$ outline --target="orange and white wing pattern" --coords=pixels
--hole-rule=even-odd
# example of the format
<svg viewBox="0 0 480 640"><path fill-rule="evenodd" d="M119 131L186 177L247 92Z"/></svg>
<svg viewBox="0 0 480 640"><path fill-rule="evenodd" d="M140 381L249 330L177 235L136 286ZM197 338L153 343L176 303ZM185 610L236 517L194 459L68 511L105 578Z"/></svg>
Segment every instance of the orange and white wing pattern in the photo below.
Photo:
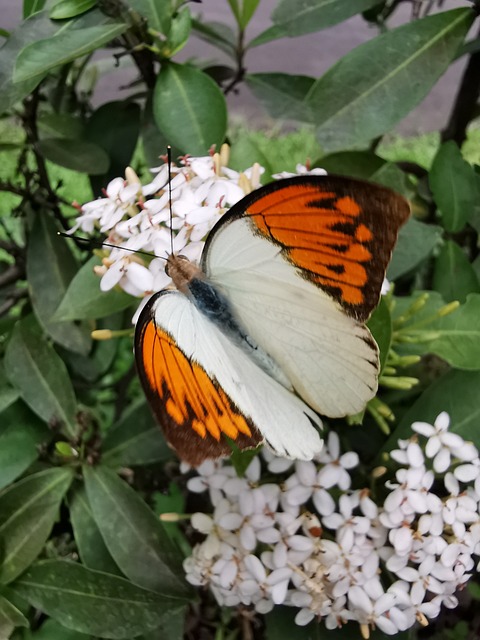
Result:
<svg viewBox="0 0 480 640"><path fill-rule="evenodd" d="M236 318L245 331L280 367L299 396L319 413L331 417L340 417L360 412L375 394L378 386L378 348L364 322L377 304L385 272L399 228L409 215L409 206L402 197L383 187L341 177L310 177L285 179L253 192L234 207L212 230L203 255L203 268L209 279L228 299Z"/></svg>
<svg viewBox="0 0 480 640"><path fill-rule="evenodd" d="M388 188L358 180L334 175L328 176L308 176L281 180L253 192L234 207L220 221L211 234L203 257L208 255L210 242L216 241L222 227L237 218L248 217L254 230L280 247L284 257L308 279L329 294L351 316L360 321L365 321L377 305L386 269L400 228L409 217L410 207L405 199Z"/></svg>
<svg viewBox="0 0 480 640"><path fill-rule="evenodd" d="M243 351L233 343L181 293L174 291L164 291L153 296L143 309L136 327L135 348L137 367L144 390L156 417L163 429L168 442L183 460L195 466L207 458L215 458L232 453L228 438L241 449L253 448L265 441L281 455L310 459L322 448L321 439L312 424L322 425L311 409L257 366Z"/></svg>

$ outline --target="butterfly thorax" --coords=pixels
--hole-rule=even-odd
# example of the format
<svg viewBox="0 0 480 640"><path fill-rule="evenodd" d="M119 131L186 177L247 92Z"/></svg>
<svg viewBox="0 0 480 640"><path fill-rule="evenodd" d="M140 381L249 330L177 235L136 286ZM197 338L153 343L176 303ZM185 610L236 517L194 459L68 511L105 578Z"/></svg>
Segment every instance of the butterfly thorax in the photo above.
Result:
<svg viewBox="0 0 480 640"><path fill-rule="evenodd" d="M184 256L171 254L167 259L166 271L179 291L191 299L200 312L216 325L224 334L252 357L262 369L277 380L284 386L289 386L289 382L286 378L277 364L248 334L237 319L227 299L219 289L212 284L202 270Z"/></svg>

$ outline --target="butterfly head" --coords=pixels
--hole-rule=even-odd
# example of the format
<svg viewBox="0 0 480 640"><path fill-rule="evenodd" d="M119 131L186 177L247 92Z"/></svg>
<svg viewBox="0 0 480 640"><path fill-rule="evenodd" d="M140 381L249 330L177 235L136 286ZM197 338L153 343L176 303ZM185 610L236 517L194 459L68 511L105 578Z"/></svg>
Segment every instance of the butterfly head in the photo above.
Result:
<svg viewBox="0 0 480 640"><path fill-rule="evenodd" d="M170 254L167 259L165 271L167 275L171 278L177 289L183 293L187 293L189 284L194 278L203 278L203 274L202 270L185 256L182 255Z"/></svg>

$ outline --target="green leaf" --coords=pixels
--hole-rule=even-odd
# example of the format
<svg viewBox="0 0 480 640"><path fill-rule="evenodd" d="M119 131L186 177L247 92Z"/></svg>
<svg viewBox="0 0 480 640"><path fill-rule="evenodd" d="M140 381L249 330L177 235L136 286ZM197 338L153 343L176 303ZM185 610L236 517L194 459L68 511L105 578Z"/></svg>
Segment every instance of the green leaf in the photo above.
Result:
<svg viewBox="0 0 480 640"><path fill-rule="evenodd" d="M51 434L47 427L21 402L17 402L0 414L1 427L0 432L0 489L2 489L18 478L38 457L40 445L50 439Z"/></svg>
<svg viewBox="0 0 480 640"><path fill-rule="evenodd" d="M266 169L261 178L263 184L271 182L272 168L269 160L259 147L254 137L245 133L235 143L230 150L230 154L229 167L239 172L244 170L255 163L258 163Z"/></svg>
<svg viewBox="0 0 480 640"><path fill-rule="evenodd" d="M1 551L0 568L0 583L8 584L23 572L36 558L43 548L58 515L58 511L63 498L73 478L72 470L65 468L52 468L27 477L0 493L0 547Z"/></svg>
<svg viewBox="0 0 480 640"><path fill-rule="evenodd" d="M88 141L75 139L61 138L48 138L40 141L37 146L41 154L48 160L58 165L74 171L82 173L99 174L105 174L109 167L109 160L108 156L99 145Z"/></svg>
<svg viewBox="0 0 480 640"><path fill-rule="evenodd" d="M321 157L313 166L323 168L329 173L348 176L366 180L369 180L386 162L384 159L369 151L347 151L334 153Z"/></svg>
<svg viewBox="0 0 480 640"><path fill-rule="evenodd" d="M172 456L172 451L167 445L160 428L156 423L146 402L142 400L131 407L114 427L109 430L103 442L102 453L102 463L112 467L120 467L152 464L169 460Z"/></svg>
<svg viewBox="0 0 480 640"><path fill-rule="evenodd" d="M176 597L182 600L188 599L190 590L181 577L183 573L180 554L170 541L161 524L150 509L135 491L131 488L112 471L103 467L84 467L84 474L87 493L93 515L107 547L116 563L125 575L136 584L154 591Z"/></svg>
<svg viewBox="0 0 480 640"><path fill-rule="evenodd" d="M199 38L223 51L232 58L236 60L235 46L236 38L234 32L229 26L222 23L212 22L201 22L193 17L192 22L192 26L196 34Z"/></svg>
<svg viewBox="0 0 480 640"><path fill-rule="evenodd" d="M196 155L205 155L213 144L219 146L224 140L226 132L227 116L225 99L220 89L208 75L194 67L172 63L165 63L162 67L155 86L153 108L156 123L162 132L172 144L178 147L185 153Z"/></svg>
<svg viewBox="0 0 480 640"><path fill-rule="evenodd" d="M309 105L305 100L315 81L312 77L297 75L291 75L283 73L258 73L246 75L245 81L255 96L264 106L272 117L280 119L284 118L306 122L313 122L313 117Z"/></svg>
<svg viewBox="0 0 480 640"><path fill-rule="evenodd" d="M161 639L170 640L182 640L185 636L185 619L188 608L186 605L173 611L169 616L164 618L163 624L152 633L144 634L140 640L157 640Z"/></svg>
<svg viewBox="0 0 480 640"><path fill-rule="evenodd" d="M36 215L27 248L26 265L27 278L31 293L31 299L34 311L41 325L46 332L55 342L72 351L85 355L89 353L91 347L90 328L87 323L77 324L70 322L57 322L52 320L55 312L78 268L77 262L67 242L57 234L57 228L52 219L46 215Z"/></svg>
<svg viewBox="0 0 480 640"><path fill-rule="evenodd" d="M67 369L62 361L51 346L46 342L33 316L29 316L16 324L6 350L5 359L6 371L10 381L20 392L23 399L30 408L48 424L61 426L64 433L70 437L75 437L77 430L75 418L76 410L76 400Z"/></svg>
<svg viewBox="0 0 480 640"><path fill-rule="evenodd" d="M95 522L88 500L84 486L78 486L69 501L71 519L74 536L82 563L89 568L111 574L117 575L121 575L120 570L111 556L104 542L101 534Z"/></svg>
<svg viewBox="0 0 480 640"><path fill-rule="evenodd" d="M469 293L480 293L480 285L479 280L474 270L465 253L455 241L451 240L446 240L435 260L433 274L433 288L441 294L443 299L447 302L457 300L464 303Z"/></svg>
<svg viewBox="0 0 480 640"><path fill-rule="evenodd" d="M87 170L88 173L95 175L92 185L95 193L100 194L102 189L112 179L125 173L125 168L130 164L138 139L140 128L140 108L136 103L128 101L112 101L103 105L93 112L87 124L85 135L89 142L101 148L108 158L108 167L101 173L94 164L90 168L95 167L95 171Z"/></svg>
<svg viewBox="0 0 480 640"><path fill-rule="evenodd" d="M316 621L306 626L299 626L295 624L294 618L298 610L283 606L276 606L273 610L265 615L265 640L304 640L322 640L323 629ZM335 629L335 636L339 630ZM358 629L356 632L358 640Z"/></svg>
<svg viewBox="0 0 480 640"><path fill-rule="evenodd" d="M171 28L169 34L167 42L161 47L161 53L166 57L172 57L178 53L187 43L192 29L192 20L190 11L188 7L185 7L177 13L172 20Z"/></svg>
<svg viewBox="0 0 480 640"><path fill-rule="evenodd" d="M105 292L100 291L100 279L93 271L94 266L100 266L101 260L94 255L77 273L72 280L54 316L55 320L63 321L102 318L130 307L136 300L122 291L112 290Z"/></svg>
<svg viewBox="0 0 480 640"><path fill-rule="evenodd" d="M429 16L385 33L358 47L339 60L330 70L315 83L308 98L309 104L318 124L317 137L324 150L331 151L366 145L374 138L390 129L424 98L437 80L447 69L471 24L473 15L470 9L462 8Z"/></svg>
<svg viewBox="0 0 480 640"><path fill-rule="evenodd" d="M241 16L240 15L240 11L239 0L227 0L228 3L237 23L240 27Z"/></svg>
<svg viewBox="0 0 480 640"><path fill-rule="evenodd" d="M473 218L475 206L478 199L477 182L477 177L472 166L464 160L458 147L452 140L442 145L436 155L429 176L429 184L436 204L441 214L441 221L445 229L450 232L457 232L462 230L466 223Z"/></svg>
<svg viewBox="0 0 480 640"><path fill-rule="evenodd" d="M14 388L9 385L5 371L4 362L0 360L0 412L2 412L16 402L20 396L19 390ZM0 434L2 430L0 426Z"/></svg>
<svg viewBox="0 0 480 640"><path fill-rule="evenodd" d="M434 292L429 292L429 300L423 309L413 316L409 323L404 325L404 329L419 342L408 346L408 352L418 354L431 353L437 355L447 361L451 366L459 369L475 371L480 369L480 324L478 320L480 316L480 294L470 294L465 304L446 316L436 318L432 322L417 328L413 326L438 313L444 302L439 294ZM416 296L412 298L397 298L394 318L400 316ZM426 333L427 340L422 342L422 336ZM431 339L433 331L436 337Z"/></svg>
<svg viewBox="0 0 480 640"><path fill-rule="evenodd" d="M239 26L240 26L243 31L248 25L257 9L260 0L243 0L240 22Z"/></svg>
<svg viewBox="0 0 480 640"><path fill-rule="evenodd" d="M80 29L71 29L64 27L53 37L36 41L22 49L17 58L14 71L14 82L22 82L44 74L53 69L87 54L103 46L124 32L127 28L126 24L111 21L107 23Z"/></svg>
<svg viewBox="0 0 480 640"><path fill-rule="evenodd" d="M164 36L168 36L171 26L172 5L171 0L129 0L126 4L137 12L147 20L149 28Z"/></svg>
<svg viewBox="0 0 480 640"><path fill-rule="evenodd" d="M29 625L27 618L8 600L2 595L0 595L0 638L9 638L11 631L17 626L28 627Z"/></svg>
<svg viewBox="0 0 480 640"><path fill-rule="evenodd" d="M42 10L47 0L23 0L23 19L26 20L30 16Z"/></svg>
<svg viewBox="0 0 480 640"><path fill-rule="evenodd" d="M32 635L23 640L91 640L91 636L83 634L67 629L52 619L47 619L40 628L35 631Z"/></svg>
<svg viewBox="0 0 480 640"><path fill-rule="evenodd" d="M415 192L407 174L403 171L394 163L387 162L371 175L371 180L372 182L381 184L388 187L407 198L411 198Z"/></svg>
<svg viewBox="0 0 480 640"><path fill-rule="evenodd" d="M474 442L479 448L480 440L478 426L480 418L480 405L478 401L478 391L480 387L480 372L449 371L427 388L424 392L408 410L384 446L382 451L387 451L397 447L397 439L409 439L412 435L411 424L416 421L424 421L432 424L440 412L445 411L450 415L451 421L449 430L462 436L465 440Z"/></svg>
<svg viewBox="0 0 480 640"><path fill-rule="evenodd" d="M442 235L442 231L441 227L434 225L428 225L411 217L401 229L399 233L397 244L393 252L392 259L387 270L387 276L390 280L394 280L414 270L425 260L430 256L433 250L440 242Z"/></svg>
<svg viewBox="0 0 480 640"><path fill-rule="evenodd" d="M67 628L103 638L130 639L158 627L166 616L170 616L184 605L181 601L154 593L136 586L122 578L91 570L74 563L60 560L50 560L37 563L14 583L14 590L34 606L50 616Z"/></svg>
<svg viewBox="0 0 480 640"><path fill-rule="evenodd" d="M60 136L66 138L73 139L77 139L81 138L84 130L83 122L76 116L66 113L60 113L43 111L38 116L37 121L40 133L42 138L55 138Z"/></svg>
<svg viewBox="0 0 480 640"><path fill-rule="evenodd" d="M368 321L367 325L379 347L380 353L380 372L383 371L391 343L392 335L392 322L388 306L384 299L381 297L379 304Z"/></svg>
<svg viewBox="0 0 480 640"><path fill-rule="evenodd" d="M34 14L19 25L11 34L1 49L2 64L0 70L0 113L4 113L26 96L33 91L43 78L45 74L40 74L24 82L18 83L13 83L13 72L16 59L20 51L27 45L40 39L52 37L59 27L49 19L47 11ZM26 7L27 15L30 15L30 8L33 13L33 7Z"/></svg>
<svg viewBox="0 0 480 640"><path fill-rule="evenodd" d="M52 20L61 20L73 18L84 13L92 8L97 4L97 0L59 0L51 9L49 15Z"/></svg>

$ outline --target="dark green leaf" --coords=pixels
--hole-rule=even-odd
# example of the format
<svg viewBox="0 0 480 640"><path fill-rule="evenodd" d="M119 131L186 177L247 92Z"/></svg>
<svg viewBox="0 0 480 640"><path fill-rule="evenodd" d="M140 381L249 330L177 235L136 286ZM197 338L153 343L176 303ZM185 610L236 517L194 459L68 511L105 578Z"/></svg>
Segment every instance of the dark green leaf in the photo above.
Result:
<svg viewBox="0 0 480 640"><path fill-rule="evenodd" d="M17 626L28 627L29 625L27 618L8 600L0 594L0 638L8 638L11 632Z"/></svg>
<svg viewBox="0 0 480 640"><path fill-rule="evenodd" d="M387 162L372 152L364 151L346 151L344 152L338 152L322 157L316 162L314 166L324 168L327 172L342 175L368 180Z"/></svg>
<svg viewBox="0 0 480 640"><path fill-rule="evenodd" d="M2 412L16 402L20 396L18 389L16 389L9 385L5 371L4 365L3 361L0 361L0 412ZM2 430L0 426L0 434Z"/></svg>
<svg viewBox="0 0 480 640"><path fill-rule="evenodd" d="M94 255L77 273L70 283L65 295L54 316L55 320L63 321L102 318L127 308L134 303L135 299L122 291L112 290L105 292L100 291L100 279L93 271L94 266L98 266L102 262Z"/></svg>
<svg viewBox="0 0 480 640"><path fill-rule="evenodd" d="M107 547L115 561L124 574L134 583L146 588L184 600L189 597L189 588L181 577L183 573L180 554L170 541L160 522L138 494L123 481L111 470L101 467L94 468L84 467L84 474L87 492L93 515Z"/></svg>
<svg viewBox="0 0 480 640"><path fill-rule="evenodd" d="M101 189L105 187L109 181L118 176L124 175L125 169L130 163L136 146L140 129L140 108L136 103L125 101L115 101L104 104L94 111L87 124L85 135L89 142L101 148L108 158L109 164L103 171L98 171L94 164L95 171L86 171L96 177L92 181L92 187L97 195L101 195Z"/></svg>
<svg viewBox="0 0 480 640"><path fill-rule="evenodd" d="M45 158L58 165L81 173L100 174L105 174L109 167L109 160L108 156L101 147L94 143L83 140L76 140L64 138L50 138L41 140L38 144L38 149Z"/></svg>
<svg viewBox="0 0 480 640"><path fill-rule="evenodd" d="M464 303L469 293L480 293L480 284L477 276L465 253L456 242L450 240L446 240L435 260L433 275L433 288L441 294L443 299L447 302L457 300Z"/></svg>
<svg viewBox="0 0 480 640"><path fill-rule="evenodd" d="M38 457L40 444L49 440L51 434L47 427L21 402L17 403L0 413L0 490L7 486L21 475Z"/></svg>
<svg viewBox="0 0 480 640"><path fill-rule="evenodd" d="M29 94L40 82L44 78L44 73L24 82L18 83L13 83L13 71L17 56L24 47L37 40L52 37L59 27L49 19L47 11L33 15L19 25L7 40L1 49L1 55L2 63L0 71L0 113L4 113L19 101ZM28 16L34 11L33 1L30 6L25 8Z"/></svg>
<svg viewBox="0 0 480 640"><path fill-rule="evenodd" d="M319 624L315 622L306 626L297 626L294 621L297 610L290 607L278 606L269 613L265 615L266 632L265 636L266 640L304 640L321 640L323 633L323 629Z"/></svg>
<svg viewBox="0 0 480 640"><path fill-rule="evenodd" d="M52 619L47 619L37 631L23 639L26 640L91 640L91 636L79 633L79 632L69 630Z"/></svg>
<svg viewBox="0 0 480 640"><path fill-rule="evenodd" d="M219 145L224 141L227 122L227 115L225 99L220 89L208 75L191 66L172 63L165 63L157 79L154 95L153 110L157 125L170 142L186 153L197 155L205 155L213 144Z"/></svg>
<svg viewBox="0 0 480 640"><path fill-rule="evenodd" d="M146 402L142 400L131 407L117 424L108 433L104 440L102 450L102 462L113 467L144 465L159 462L164 462L172 457L172 451L167 445L160 428L156 423Z"/></svg>
<svg viewBox="0 0 480 640"><path fill-rule="evenodd" d="M417 328L413 326L425 319L436 315L444 303L440 295L434 292L429 292L429 300L423 309L417 313L405 327L409 334L416 339L418 343L408 345L409 352L418 354L431 353L437 355L445 360L453 367L460 369L476 371L480 368L480 324L478 320L480 316L480 294L470 294L467 298L467 302L448 315L437 318L426 326L422 324ZM395 317L401 315L413 298L396 299ZM427 340L422 342L422 336L426 333ZM431 338L434 331L434 339Z"/></svg>
<svg viewBox="0 0 480 640"><path fill-rule="evenodd" d="M41 112L38 116L37 121L42 138L63 137L71 139L78 139L82 136L84 128L82 121L76 116L67 113Z"/></svg>
<svg viewBox="0 0 480 640"><path fill-rule="evenodd" d="M387 162L381 166L378 170L373 173L371 177L372 182L381 184L388 187L407 198L413 197L414 189L406 173L401 170L398 166L393 163Z"/></svg>
<svg viewBox="0 0 480 640"><path fill-rule="evenodd" d="M25 20L30 16L42 10L47 0L23 0L23 19Z"/></svg>
<svg viewBox="0 0 480 640"><path fill-rule="evenodd" d="M185 618L188 607L185 606L180 608L173 610L170 615L166 615L162 625L152 633L144 634L140 640L158 640L162 639L169 640L183 640L185 632Z"/></svg>
<svg viewBox="0 0 480 640"><path fill-rule="evenodd" d="M416 421L425 421L432 424L439 413L446 410L451 417L450 430L459 434L468 441L473 441L479 448L480 442L478 425L480 418L480 405L478 401L478 391L480 387L480 372L450 371L434 382L427 389L409 409L383 448L384 452L396 448L398 438L407 439L412 436L411 424Z"/></svg>
<svg viewBox="0 0 480 640"><path fill-rule="evenodd" d="M306 122L313 122L313 117L309 105L305 100L315 81L312 77L297 75L292 75L281 73L259 73L247 75L245 79L249 87L256 97L265 107L271 116L280 119L284 118Z"/></svg>
<svg viewBox="0 0 480 640"><path fill-rule="evenodd" d="M449 65L469 28L473 18L472 11L462 8L429 16L385 33L358 47L339 60L313 87L308 100L318 125L317 134L320 143L325 150L333 151L366 144L389 129L422 100Z"/></svg>
<svg viewBox="0 0 480 640"><path fill-rule="evenodd" d="M91 345L90 333L91 329L87 323L77 324L70 322L57 322L52 320L53 316L78 268L77 262L73 255L67 242L57 234L57 228L52 219L45 215L37 215L31 231L27 252L26 270L28 283L31 291L31 300L36 315L44 330L55 342L72 351L85 355L90 351Z"/></svg>
<svg viewBox="0 0 480 640"><path fill-rule="evenodd" d="M229 167L237 171L241 171L258 162L265 170L261 177L262 183L265 184L271 181L272 168L268 158L263 154L254 138L244 133L241 138L237 140L230 150L230 156Z"/></svg>
<svg viewBox="0 0 480 640"><path fill-rule="evenodd" d="M16 324L6 350L5 359L6 371L11 383L18 388L24 401L34 412L49 424L62 427L64 433L69 436L76 436L77 426L75 421L76 407L76 400L67 369L62 361L51 346L45 340L33 316L29 316Z"/></svg>
<svg viewBox="0 0 480 640"><path fill-rule="evenodd" d="M103 46L125 31L127 27L125 23L110 22L81 29L63 29L55 37L38 40L27 46L21 51L17 58L14 71L14 82L23 82L44 74L53 69L87 54Z"/></svg>
<svg viewBox="0 0 480 640"><path fill-rule="evenodd" d="M59 0L51 9L49 15L51 19L63 20L73 18L84 13L92 8L97 4L97 0Z"/></svg>
<svg viewBox="0 0 480 640"><path fill-rule="evenodd" d="M137 12L147 20L149 28L164 36L168 36L171 26L172 5L171 0L129 0L126 4Z"/></svg>
<svg viewBox="0 0 480 640"><path fill-rule="evenodd" d="M122 578L91 570L74 563L58 560L51 560L37 563L15 582L14 587L17 592L34 606L47 614L68 628L103 638L130 639L158 627L166 616L170 616L184 605L180 601L154 593L136 586Z"/></svg>
<svg viewBox="0 0 480 640"><path fill-rule="evenodd" d="M157 167L160 163L160 156L164 155L170 142L157 127L154 118L152 109L153 99L152 93L148 95L141 119L141 137L147 166L152 167ZM181 155L180 151L172 146L172 158L176 158Z"/></svg>
<svg viewBox="0 0 480 640"><path fill-rule="evenodd" d="M464 160L458 147L452 140L443 144L435 157L429 176L429 184L436 204L441 213L441 221L446 230L452 232L461 231L467 222L473 218L475 204L478 200L477 179L475 172L472 166Z"/></svg>
<svg viewBox="0 0 480 640"><path fill-rule="evenodd" d="M380 350L380 372L384 368L391 342L392 334L392 323L389 309L383 298L381 298L378 306L374 311L367 324Z"/></svg>
<svg viewBox="0 0 480 640"><path fill-rule="evenodd" d="M442 229L435 225L428 225L418 221L412 216L405 225L401 228L396 246L394 250L390 264L387 270L387 277L391 280L395 280L401 276L411 272L430 256L433 250L440 241L442 236Z"/></svg>
<svg viewBox="0 0 480 640"><path fill-rule="evenodd" d="M82 563L89 568L111 574L120 575L122 574L106 547L101 534L95 522L84 487L79 485L75 490L69 501L71 519L74 536Z"/></svg>
<svg viewBox="0 0 480 640"><path fill-rule="evenodd" d="M0 548L1 552L0 573L0 583L8 584L24 571L36 558L43 548L57 517L60 504L73 478L72 470L65 468L52 468L27 477L0 493Z"/></svg>

